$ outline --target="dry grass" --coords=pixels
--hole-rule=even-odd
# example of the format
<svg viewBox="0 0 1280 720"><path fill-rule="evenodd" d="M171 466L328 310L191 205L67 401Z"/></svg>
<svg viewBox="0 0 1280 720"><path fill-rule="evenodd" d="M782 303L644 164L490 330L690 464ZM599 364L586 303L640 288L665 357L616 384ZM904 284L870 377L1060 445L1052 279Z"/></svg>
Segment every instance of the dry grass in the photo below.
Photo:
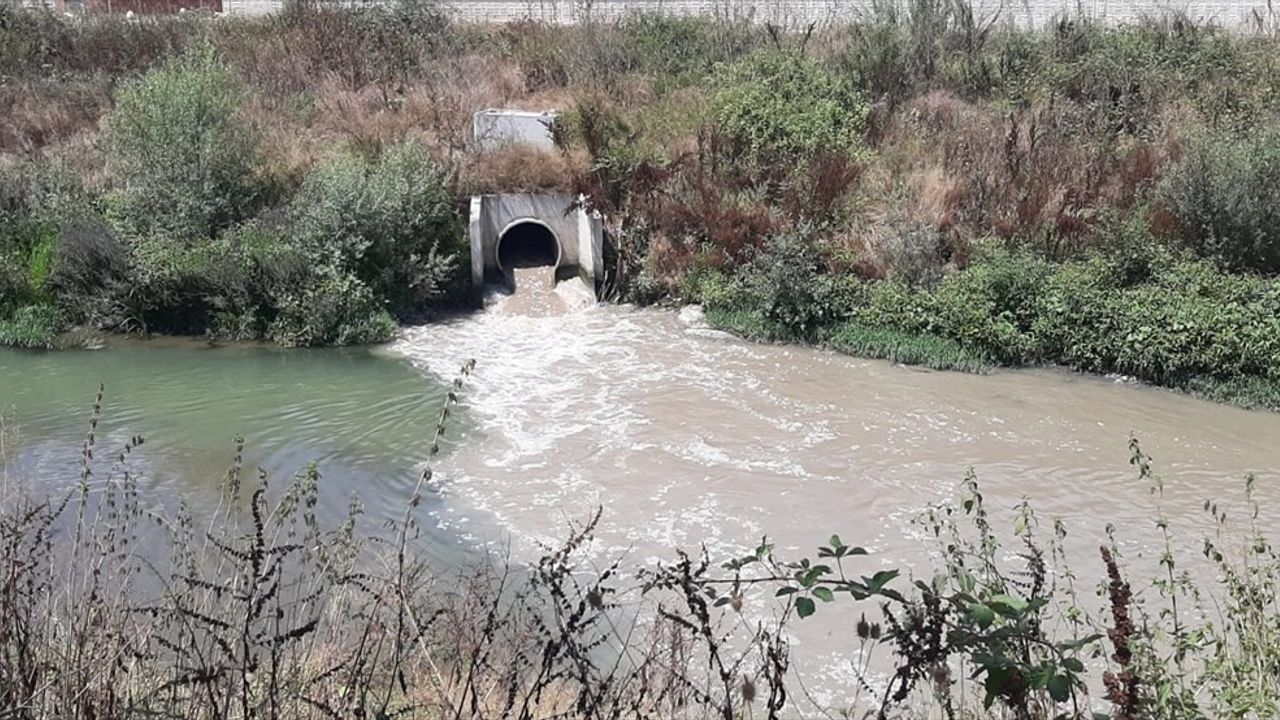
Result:
<svg viewBox="0 0 1280 720"><path fill-rule="evenodd" d="M612 213L611 229L645 226L653 231L660 275L678 274L707 243L711 262L731 261L767 234L800 219L822 223L832 242L858 259L845 263L867 277L888 277L906 256L962 265L975 238L1006 237L1058 260L1105 242L1105 216L1138 210L1178 153L1178 133L1206 120L1206 101L1189 90L1175 93L1177 71L1167 71L1124 96L1123 107L1108 105L1106 75L1054 33L1021 36L1070 80L1000 76L1036 85L1034 93L949 75L948 62L1001 61L999 31L967 51L957 45L970 29L951 14L936 28L877 17L851 27L781 27L772 35L762 27L722 22L699 28L609 22L564 27L529 22L493 27L458 26L418 16L393 16L302 7L270 18L146 22L130 28L106 18L42 29L55 53L43 56L40 43L20 43L8 51L29 70L52 62L51 80L29 71L0 88L0 112L13 120L0 126L0 154L25 160L52 152L72 155L99 188L108 181L93 150L114 82L134 76L170 52L205 36L238 71L248 89L243 112L260 132L264 176L284 197L318 162L347 148L368 154L405 139L417 140L456 175L459 193L606 188L608 193L586 193ZM800 49L844 78L870 72L862 80L875 99L857 181L826 183L819 168L803 168L792 178L771 167L728 172L711 123L708 67L761 47ZM601 105L632 137L607 147L579 141L568 155L528 151L479 152L470 138L472 113L489 107L571 111ZM1150 222L1159 232L1176 233L1178 220L1157 206ZM1100 28L1082 26L1080 46L1105 47ZM1267 56L1267 39L1237 49L1242 56ZM1238 88L1225 88L1221 96L1235 104L1251 98ZM655 184L646 173L668 164L666 180ZM586 178L607 163L616 177ZM81 58L92 51L106 58L97 68ZM1209 73L1205 84L1225 82Z"/></svg>
<svg viewBox="0 0 1280 720"><path fill-rule="evenodd" d="M991 233L1008 238L1042 238L1049 257L1064 257L1098 241L1097 222L1104 212L1130 210L1172 157L1177 146L1167 131L1153 140L1123 138L1109 142L1082 135L1072 110L1046 106L1000 113L937 90L908 103L891 117L880 147L885 168L877 177L906 187L908 212L918 220L968 239ZM883 188L882 197L893 196L890 188Z"/></svg>
<svg viewBox="0 0 1280 720"><path fill-rule="evenodd" d="M39 80L19 81L12 84L0 84L0 117L6 118L0 125L0 152L21 156L30 155L45 147L64 142L82 132L96 128L101 118L111 106L110 83L102 79L86 79L72 82Z"/></svg>
<svg viewBox="0 0 1280 720"><path fill-rule="evenodd" d="M490 151L468 154L462 162L458 180L458 194L471 195L507 192L569 192L572 188L572 179L587 170L587 157L579 151L567 152L543 150L525 145L515 145Z"/></svg>

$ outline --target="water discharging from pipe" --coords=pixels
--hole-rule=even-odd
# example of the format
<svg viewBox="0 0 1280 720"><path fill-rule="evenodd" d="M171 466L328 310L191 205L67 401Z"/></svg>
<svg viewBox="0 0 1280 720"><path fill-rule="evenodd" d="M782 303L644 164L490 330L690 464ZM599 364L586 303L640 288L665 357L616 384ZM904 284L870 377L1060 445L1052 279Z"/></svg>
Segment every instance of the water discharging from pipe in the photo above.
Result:
<svg viewBox="0 0 1280 720"><path fill-rule="evenodd" d="M471 532L478 512L506 530L516 559L529 560L564 536L568 523L584 520L599 504L604 513L594 552L602 559L624 554L635 565L672 557L672 549L707 546L714 561L736 556L768 534L782 553L810 552L833 533L874 552L856 571L895 567L929 576L914 518L931 503L954 498L967 469L974 468L995 521L1007 532L1015 503L1029 497L1047 530L1053 518L1062 518L1070 531L1064 543L1086 587L1098 576L1097 548L1110 522L1130 558L1155 548L1151 495L1128 464L1127 437L1135 432L1166 478L1166 509L1191 555L1209 522L1200 504L1211 497L1236 517L1245 517L1242 477L1255 471L1264 512L1280 510L1280 415L1248 412L1108 379L1049 371L1006 371L987 376L922 371L800 347L748 344L708 328L695 310L667 311L566 300L573 286L521 274L515 295L497 297L479 314L408 330L395 348L423 371L446 379L466 357L479 361L464 400L477 426L437 469L447 501L439 521L463 533ZM827 655L846 642L838 623L801 625L796 640L815 667L840 667ZM838 694L848 677L814 681ZM505 542L475 530L478 540Z"/></svg>

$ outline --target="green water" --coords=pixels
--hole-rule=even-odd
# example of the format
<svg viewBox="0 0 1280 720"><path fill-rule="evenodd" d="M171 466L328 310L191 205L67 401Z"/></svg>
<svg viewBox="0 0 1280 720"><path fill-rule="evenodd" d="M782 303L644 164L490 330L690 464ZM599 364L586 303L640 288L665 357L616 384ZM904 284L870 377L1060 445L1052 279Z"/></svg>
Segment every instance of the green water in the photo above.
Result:
<svg viewBox="0 0 1280 720"><path fill-rule="evenodd" d="M416 481L444 394L443 386L399 358L377 349L288 350L252 345L213 346L205 342L172 340L134 341L114 339L106 349L49 353L0 349L0 415L4 421L6 473L36 491L57 490L75 483L79 477L80 451L99 384L106 386L97 439L99 459L113 457L132 435L142 435L146 441L129 459L130 468L154 498L183 498L198 509L202 502L216 502L218 482L233 460L235 437L245 438L245 467L262 467L279 486L310 462L320 463L323 515L335 520L345 514L352 495L358 496L371 520L399 515Z"/></svg>

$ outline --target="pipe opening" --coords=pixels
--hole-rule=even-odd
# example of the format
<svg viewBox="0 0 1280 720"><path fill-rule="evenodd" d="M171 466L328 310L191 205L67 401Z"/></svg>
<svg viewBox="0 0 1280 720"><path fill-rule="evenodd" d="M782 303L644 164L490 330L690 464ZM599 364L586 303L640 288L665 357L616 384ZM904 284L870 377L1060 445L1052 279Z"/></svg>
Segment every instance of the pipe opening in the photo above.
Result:
<svg viewBox="0 0 1280 720"><path fill-rule="evenodd" d="M518 223L505 230L499 238L497 246L497 263L500 269L508 270L519 268L550 266L558 266L560 258L560 247L555 235L545 226L538 222L528 221Z"/></svg>

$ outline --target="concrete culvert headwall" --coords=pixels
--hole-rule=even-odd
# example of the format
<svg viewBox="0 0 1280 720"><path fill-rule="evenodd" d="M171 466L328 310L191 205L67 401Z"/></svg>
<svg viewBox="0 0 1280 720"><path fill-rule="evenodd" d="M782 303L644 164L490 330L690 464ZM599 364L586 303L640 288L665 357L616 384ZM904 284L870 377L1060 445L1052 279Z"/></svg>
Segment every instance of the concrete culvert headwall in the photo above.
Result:
<svg viewBox="0 0 1280 720"><path fill-rule="evenodd" d="M558 267L561 259L560 242L554 233L543 223L533 220L521 220L514 223L502 231L497 240L497 265L500 270L543 266Z"/></svg>
<svg viewBox="0 0 1280 720"><path fill-rule="evenodd" d="M500 282L513 286L512 271L517 268L546 266L553 268L556 280L578 277L594 291L603 274L603 231L600 217L582 208L573 196L562 194L495 194L472 197L470 221L471 267L473 284L478 291L485 283Z"/></svg>

